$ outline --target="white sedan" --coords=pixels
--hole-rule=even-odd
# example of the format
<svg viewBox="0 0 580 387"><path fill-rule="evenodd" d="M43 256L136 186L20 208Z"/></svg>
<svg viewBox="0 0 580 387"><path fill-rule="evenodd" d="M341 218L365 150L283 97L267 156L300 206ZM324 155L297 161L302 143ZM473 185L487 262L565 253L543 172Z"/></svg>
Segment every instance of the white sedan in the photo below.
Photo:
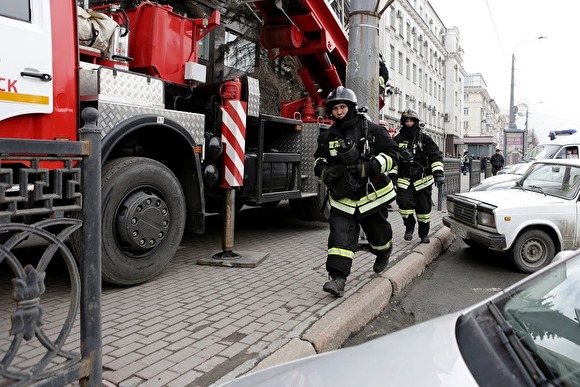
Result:
<svg viewBox="0 0 580 387"><path fill-rule="evenodd" d="M473 248L492 248L509 253L516 268L525 273L531 273L548 264L558 251L580 247L580 160L544 160L534 162L523 176L508 190L496 190L451 194L447 195L447 206L448 216L443 218L443 223Z"/></svg>

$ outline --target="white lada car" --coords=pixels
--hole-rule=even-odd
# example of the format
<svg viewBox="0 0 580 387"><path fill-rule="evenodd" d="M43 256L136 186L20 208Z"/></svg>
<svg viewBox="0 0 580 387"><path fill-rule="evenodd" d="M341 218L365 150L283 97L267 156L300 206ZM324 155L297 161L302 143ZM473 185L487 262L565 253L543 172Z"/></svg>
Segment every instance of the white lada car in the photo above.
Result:
<svg viewBox="0 0 580 387"><path fill-rule="evenodd" d="M447 206L448 216L444 217L443 223L472 248L492 248L509 253L517 269L525 273L531 273L547 265L559 251L580 248L580 161L572 159L560 159L558 160L542 160L533 163L522 177L509 190L496 190L451 194L447 195Z"/></svg>

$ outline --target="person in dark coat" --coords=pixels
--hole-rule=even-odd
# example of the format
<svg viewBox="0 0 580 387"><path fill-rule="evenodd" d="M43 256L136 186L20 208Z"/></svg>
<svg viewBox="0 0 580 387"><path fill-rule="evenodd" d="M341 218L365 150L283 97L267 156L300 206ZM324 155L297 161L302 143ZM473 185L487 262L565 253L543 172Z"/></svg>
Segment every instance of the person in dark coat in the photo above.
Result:
<svg viewBox="0 0 580 387"><path fill-rule="evenodd" d="M418 235L422 243L430 243L428 236L430 228L430 221L432 205L432 186L434 182L439 189L444 183L444 172L443 157L437 145L430 136L423 132L417 113L411 109L406 109L401 116L401 130L394 140L398 143L400 152L398 166L391 171L396 182L397 192L397 202L405 227L404 239L408 241L412 239L416 223L418 222Z"/></svg>
<svg viewBox="0 0 580 387"><path fill-rule="evenodd" d="M329 191L330 214L329 219L330 229L326 265L330 280L323 285L323 290L337 297L343 296L346 280L350 274L354 256L358 246L360 230L364 231L370 250L376 257L373 269L378 274L386 269L392 249L392 229L388 219L388 204L394 200L396 195L393 184L387 175L396 164L398 157L398 146L385 128L370 121L366 115L356 112L357 101L355 93L347 88L340 86L330 93L325 103L327 114L333 118L335 122L328 130L322 132L318 138L314 169L315 175L321 178Z"/></svg>
<svg viewBox="0 0 580 387"><path fill-rule="evenodd" d="M491 156L490 161L492 168L492 175L497 175L498 171L502 169L504 165L504 158L501 154L501 153L500 149L496 149L496 150L495 154Z"/></svg>

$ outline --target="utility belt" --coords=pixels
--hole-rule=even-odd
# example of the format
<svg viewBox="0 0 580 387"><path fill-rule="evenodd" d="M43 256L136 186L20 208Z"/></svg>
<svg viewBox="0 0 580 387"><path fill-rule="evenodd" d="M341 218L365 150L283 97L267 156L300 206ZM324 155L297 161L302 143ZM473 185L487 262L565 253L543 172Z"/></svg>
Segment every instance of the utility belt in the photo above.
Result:
<svg viewBox="0 0 580 387"><path fill-rule="evenodd" d="M418 176L422 176L424 173L425 169L421 167L409 167L408 169L408 173L410 177Z"/></svg>

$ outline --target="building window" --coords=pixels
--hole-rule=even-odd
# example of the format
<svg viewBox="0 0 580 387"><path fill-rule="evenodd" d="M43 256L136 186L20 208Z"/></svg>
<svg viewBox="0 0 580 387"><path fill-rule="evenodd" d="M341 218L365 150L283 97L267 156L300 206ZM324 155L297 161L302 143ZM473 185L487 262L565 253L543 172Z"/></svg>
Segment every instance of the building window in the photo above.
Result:
<svg viewBox="0 0 580 387"><path fill-rule="evenodd" d="M410 60L409 58L406 58L406 77L409 81L410 79L411 67Z"/></svg>
<svg viewBox="0 0 580 387"><path fill-rule="evenodd" d="M402 52L398 52L398 72L401 74L403 74L403 56Z"/></svg>
<svg viewBox="0 0 580 387"><path fill-rule="evenodd" d="M395 110L395 100L394 96L396 95L390 95L392 96L388 98L389 100L389 108L393 110Z"/></svg>
<svg viewBox="0 0 580 387"><path fill-rule="evenodd" d="M406 40L408 44L411 44L411 26L408 22L406 25Z"/></svg>
<svg viewBox="0 0 580 387"><path fill-rule="evenodd" d="M463 111L464 116L468 116L469 114L469 108L464 108Z"/></svg>
<svg viewBox="0 0 580 387"><path fill-rule="evenodd" d="M398 21L399 29L399 34L402 38L404 35L403 36L404 30L404 21L402 15L399 18L398 16L399 23ZM398 11L399 13L402 11Z"/></svg>
<svg viewBox="0 0 580 387"><path fill-rule="evenodd" d="M395 47L392 45L390 45L390 66L394 71L395 67Z"/></svg>
<svg viewBox="0 0 580 387"><path fill-rule="evenodd" d="M417 65L415 64L413 64L413 71L412 73L413 79L412 79L414 84L417 84Z"/></svg>
<svg viewBox="0 0 580 387"><path fill-rule="evenodd" d="M403 106L403 102L402 93L397 95L398 99L398 108L399 112L402 112L404 110Z"/></svg>
<svg viewBox="0 0 580 387"><path fill-rule="evenodd" d="M422 88L423 82L423 70L421 69L419 69L418 78L418 82L419 88Z"/></svg>

